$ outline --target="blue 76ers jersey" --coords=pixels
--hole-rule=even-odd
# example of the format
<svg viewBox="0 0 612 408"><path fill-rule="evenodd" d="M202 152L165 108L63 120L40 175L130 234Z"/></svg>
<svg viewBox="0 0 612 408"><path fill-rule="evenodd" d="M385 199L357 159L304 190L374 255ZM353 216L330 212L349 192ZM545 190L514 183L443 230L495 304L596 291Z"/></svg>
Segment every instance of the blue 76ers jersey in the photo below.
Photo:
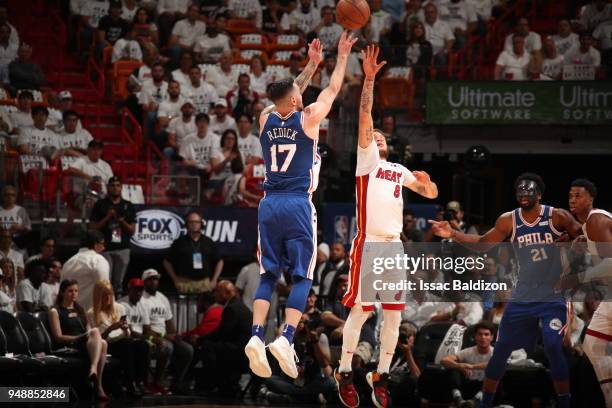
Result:
<svg viewBox="0 0 612 408"><path fill-rule="evenodd" d="M311 193L315 191L318 185L318 178L321 160L318 152L317 141L308 137L303 130L303 112L295 111L284 117L274 110L268 117L260 134L260 139L266 171L264 183L264 192L286 192Z"/></svg>
<svg viewBox="0 0 612 408"><path fill-rule="evenodd" d="M517 285L512 294L512 300L542 302L563 300L562 294L554 290L554 286L559 280L562 270L560 247L553 242L563 234L554 228L552 219L553 207L542 205L539 217L532 223L528 223L522 218L520 207L512 212L513 224L513 233L510 240L513 244L519 268Z"/></svg>

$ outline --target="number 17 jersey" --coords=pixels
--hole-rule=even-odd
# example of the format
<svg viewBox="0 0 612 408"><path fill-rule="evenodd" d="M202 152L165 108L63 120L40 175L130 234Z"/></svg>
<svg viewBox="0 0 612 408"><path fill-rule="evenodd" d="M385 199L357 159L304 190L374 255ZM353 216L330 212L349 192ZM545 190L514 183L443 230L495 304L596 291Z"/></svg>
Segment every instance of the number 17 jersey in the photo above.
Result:
<svg viewBox="0 0 612 408"><path fill-rule="evenodd" d="M311 193L315 191L318 185L318 179L321 161L318 152L317 142L306 135L303 128L304 113L300 111L294 111L285 116L281 116L278 112L274 111L269 114L260 135L260 139L266 171L263 187L265 192L278 192Z"/></svg>

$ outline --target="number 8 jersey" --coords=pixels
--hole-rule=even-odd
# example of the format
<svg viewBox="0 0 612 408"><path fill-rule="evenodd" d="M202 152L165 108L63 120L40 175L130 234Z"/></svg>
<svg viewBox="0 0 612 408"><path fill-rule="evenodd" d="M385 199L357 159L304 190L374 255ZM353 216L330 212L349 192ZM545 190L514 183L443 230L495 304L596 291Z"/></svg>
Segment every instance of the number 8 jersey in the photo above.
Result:
<svg viewBox="0 0 612 408"><path fill-rule="evenodd" d="M413 184L416 180L412 172L400 164L392 163L380 158L379 151L374 138L370 144L365 150L358 145L356 175L357 235L365 234L365 238L399 239L403 225L403 208L402 187L407 187Z"/></svg>
<svg viewBox="0 0 612 408"><path fill-rule="evenodd" d="M306 135L303 129L303 111L294 111L284 117L274 110L269 115L261 132L260 139L266 171L263 189L267 192L296 192L311 193L315 191L318 185L318 179L321 161L318 153L317 142Z"/></svg>

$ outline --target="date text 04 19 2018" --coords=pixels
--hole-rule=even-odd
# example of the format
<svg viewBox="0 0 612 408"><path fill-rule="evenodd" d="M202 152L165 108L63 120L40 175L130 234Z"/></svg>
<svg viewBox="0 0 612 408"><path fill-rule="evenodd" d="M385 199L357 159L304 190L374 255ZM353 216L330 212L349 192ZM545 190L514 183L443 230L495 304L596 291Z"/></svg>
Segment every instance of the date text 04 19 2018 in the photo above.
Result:
<svg viewBox="0 0 612 408"><path fill-rule="evenodd" d="M15 402L69 402L70 396L68 387L0 387L0 403Z"/></svg>

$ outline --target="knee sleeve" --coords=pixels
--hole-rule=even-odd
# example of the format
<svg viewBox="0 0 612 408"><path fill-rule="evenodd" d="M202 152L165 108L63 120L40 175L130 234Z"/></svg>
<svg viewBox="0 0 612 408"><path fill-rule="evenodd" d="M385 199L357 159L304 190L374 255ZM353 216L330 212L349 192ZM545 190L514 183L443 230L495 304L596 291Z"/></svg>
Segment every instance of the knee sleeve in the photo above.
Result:
<svg viewBox="0 0 612 408"><path fill-rule="evenodd" d="M369 313L364 311L360 306L357 305L352 308L343 328L343 349L351 352L356 349L359 339L362 327L369 315Z"/></svg>
<svg viewBox="0 0 612 408"><path fill-rule="evenodd" d="M513 350L512 345L502 342L495 345L493 354L485 370L485 377L497 381L502 377L509 357Z"/></svg>
<svg viewBox="0 0 612 408"><path fill-rule="evenodd" d="M265 300L269 302L271 298L275 288L278 277L270 272L266 272L260 276L260 283L255 295L254 299L260 299Z"/></svg>
<svg viewBox="0 0 612 408"><path fill-rule="evenodd" d="M549 361L550 366L550 370L552 379L556 381L560 381L569 380L569 370L564 352L563 351L562 342L559 338L559 341L554 341L549 343L545 342L544 345L544 350L546 354Z"/></svg>
<svg viewBox="0 0 612 408"><path fill-rule="evenodd" d="M287 308L290 308L304 312L304 310L308 295L312 285L312 280L295 275L293 277L292 288L287 300Z"/></svg>

